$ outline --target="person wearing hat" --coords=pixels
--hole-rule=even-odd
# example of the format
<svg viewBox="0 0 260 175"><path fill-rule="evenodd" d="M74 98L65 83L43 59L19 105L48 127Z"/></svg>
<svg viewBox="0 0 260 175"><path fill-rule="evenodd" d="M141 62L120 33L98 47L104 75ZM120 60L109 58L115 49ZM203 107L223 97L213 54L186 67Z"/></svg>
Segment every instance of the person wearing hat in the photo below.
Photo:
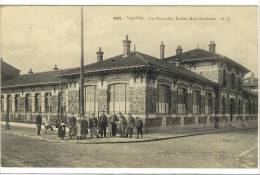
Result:
<svg viewBox="0 0 260 175"><path fill-rule="evenodd" d="M120 133L121 137L125 137L126 135L127 123L126 119L122 114L120 111L119 115L119 119Z"/></svg>
<svg viewBox="0 0 260 175"><path fill-rule="evenodd" d="M59 137L62 141L63 140L65 136L65 127L66 127L65 123L61 122L58 129Z"/></svg>
<svg viewBox="0 0 260 175"><path fill-rule="evenodd" d="M100 133L101 137L106 137L106 133L107 123L107 116L105 115L105 111L103 110L102 109L101 114L99 118Z"/></svg>
<svg viewBox="0 0 260 175"><path fill-rule="evenodd" d="M36 121L37 131L37 135L41 135L41 129L42 121L42 117L40 113L36 116Z"/></svg>
<svg viewBox="0 0 260 175"><path fill-rule="evenodd" d="M139 135L141 135L141 137L143 137L143 133L142 130L143 126L143 122L141 118L137 117L136 118L136 123L137 135L137 139L139 139Z"/></svg>
<svg viewBox="0 0 260 175"><path fill-rule="evenodd" d="M114 113L111 117L111 122L112 136L116 136L117 129L117 125L118 119L116 114Z"/></svg>
<svg viewBox="0 0 260 175"><path fill-rule="evenodd" d="M88 122L85 117L84 117L82 121L81 122L81 139L86 139L86 134L88 134Z"/></svg>
<svg viewBox="0 0 260 175"><path fill-rule="evenodd" d="M132 113L128 113L127 129L126 137L130 136L128 137L132 138L133 130L135 123L134 119L131 114Z"/></svg>
<svg viewBox="0 0 260 175"><path fill-rule="evenodd" d="M98 138L99 137L97 131L98 120L96 118L94 113L93 113L90 118L89 121L90 134L90 138L93 138L93 134L94 135Z"/></svg>

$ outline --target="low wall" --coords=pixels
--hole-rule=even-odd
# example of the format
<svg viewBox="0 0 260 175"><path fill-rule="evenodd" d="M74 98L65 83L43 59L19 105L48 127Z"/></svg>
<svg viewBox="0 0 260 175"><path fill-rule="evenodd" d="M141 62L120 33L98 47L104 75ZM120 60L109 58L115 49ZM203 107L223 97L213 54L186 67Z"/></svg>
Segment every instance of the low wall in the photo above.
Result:
<svg viewBox="0 0 260 175"><path fill-rule="evenodd" d="M231 122L230 117L229 115L194 115L187 115L161 116L157 116L153 118L146 118L144 119L145 123L145 127L148 132L152 132L163 131L171 130L192 129L205 128L226 127L230 127L232 123L236 124L241 124L241 122L249 122L247 121L253 122L257 124L257 114L252 114L248 115L234 115Z"/></svg>
<svg viewBox="0 0 260 175"><path fill-rule="evenodd" d="M36 117L39 113L16 113L13 112L9 113L9 121L25 123L35 123ZM58 119L59 115L58 113L41 113L43 125L48 119L49 122L54 124L56 119ZM1 113L1 120L4 121L6 120L7 114L8 113L2 112Z"/></svg>
<svg viewBox="0 0 260 175"><path fill-rule="evenodd" d="M244 122L248 122L255 123L257 127L257 114L253 114L241 115L237 114L233 116L231 121L229 115L191 115L187 114L183 115L173 115L170 114L166 115L156 115L147 117L143 116L141 117L144 122L144 132L154 132L171 130L192 129L204 128L225 127L230 127L232 122L233 124ZM19 122L24 123L35 123L35 119L38 113L9 113L9 121ZM43 120L43 125L49 118L49 123L54 124L59 117L59 113L41 113ZM2 112L1 115L1 120L5 122L7 113ZM68 115L66 123L69 123L69 119L75 115Z"/></svg>

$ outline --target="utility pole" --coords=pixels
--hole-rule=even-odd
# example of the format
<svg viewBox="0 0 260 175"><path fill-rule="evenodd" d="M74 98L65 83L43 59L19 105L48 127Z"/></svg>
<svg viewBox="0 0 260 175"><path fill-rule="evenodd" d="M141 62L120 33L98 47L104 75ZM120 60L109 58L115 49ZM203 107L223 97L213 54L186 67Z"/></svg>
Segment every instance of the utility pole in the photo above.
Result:
<svg viewBox="0 0 260 175"><path fill-rule="evenodd" d="M80 65L80 70L79 87L79 114L77 120L77 137L81 138L81 122L84 117L84 84L84 43L83 20L83 6L81 6L81 44L81 48Z"/></svg>
<svg viewBox="0 0 260 175"><path fill-rule="evenodd" d="M59 107L60 117L59 121L62 122L66 122L64 121L63 120L63 102L62 87L62 68L60 71L60 88L59 101L60 99Z"/></svg>
<svg viewBox="0 0 260 175"><path fill-rule="evenodd" d="M85 113L84 108L84 35L83 28L84 30L83 21L83 6L81 6L81 50L80 67L80 83L79 81L80 87L80 107L79 105L80 117L83 118L84 116L84 111Z"/></svg>

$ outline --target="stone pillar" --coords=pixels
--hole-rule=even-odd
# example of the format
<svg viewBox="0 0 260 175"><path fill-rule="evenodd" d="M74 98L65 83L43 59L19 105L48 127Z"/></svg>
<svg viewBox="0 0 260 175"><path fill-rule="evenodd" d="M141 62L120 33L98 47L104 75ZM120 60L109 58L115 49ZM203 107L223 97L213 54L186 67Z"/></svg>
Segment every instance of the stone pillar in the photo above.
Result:
<svg viewBox="0 0 260 175"><path fill-rule="evenodd" d="M41 112L46 112L45 109L45 92L41 92Z"/></svg>
<svg viewBox="0 0 260 175"><path fill-rule="evenodd" d="M219 93L218 104L218 114L223 114L223 104L222 103L223 97L221 93Z"/></svg>
<svg viewBox="0 0 260 175"><path fill-rule="evenodd" d="M190 115L192 115L193 110L192 97L192 88L188 88L188 109L187 113Z"/></svg>
<svg viewBox="0 0 260 175"><path fill-rule="evenodd" d="M68 95L68 90L66 88L65 93L65 99L66 113L70 112L69 111L68 104L68 98L69 100Z"/></svg>
<svg viewBox="0 0 260 175"><path fill-rule="evenodd" d="M20 93L19 102L17 103L19 103L18 107L18 111L21 112L25 112L25 94L21 93Z"/></svg>
<svg viewBox="0 0 260 175"><path fill-rule="evenodd" d="M108 113L108 86L106 81L103 81L103 83L101 82L98 83L97 94L98 110L99 113L104 110L107 115Z"/></svg>
<svg viewBox="0 0 260 175"><path fill-rule="evenodd" d="M12 101L11 99L12 103L12 112L15 112L15 94L12 94L11 97Z"/></svg>
<svg viewBox="0 0 260 175"><path fill-rule="evenodd" d="M133 114L137 114L142 115L146 114L147 104L146 106L146 97L149 98L149 95L147 95L146 90L146 85L145 81L143 82L138 82L136 81L131 88L130 86L129 88L130 92L129 99L129 111ZM150 88L149 93L151 93L151 89ZM151 102L147 102L149 103ZM148 101L150 100L147 100Z"/></svg>
<svg viewBox="0 0 260 175"><path fill-rule="evenodd" d="M246 116L245 112L246 112L245 108L246 106L245 101L246 100L242 99L242 109L243 119L245 122L245 116Z"/></svg>
<svg viewBox="0 0 260 175"><path fill-rule="evenodd" d="M204 117L205 113L205 91L201 91L201 99L200 106L201 110L200 108L200 115L201 113Z"/></svg>
<svg viewBox="0 0 260 175"><path fill-rule="evenodd" d="M7 102L8 98L7 100L7 94L3 94L4 98L4 111L7 112Z"/></svg>
<svg viewBox="0 0 260 175"><path fill-rule="evenodd" d="M226 97L226 105L225 103L226 107L226 116L228 116L228 121L230 121L230 98L228 94Z"/></svg>
<svg viewBox="0 0 260 175"><path fill-rule="evenodd" d="M74 114L78 115L79 111L79 90L68 90L68 110L70 114Z"/></svg>
<svg viewBox="0 0 260 175"><path fill-rule="evenodd" d="M214 115L216 115L216 98L215 94L212 94L212 106L211 113Z"/></svg>
<svg viewBox="0 0 260 175"><path fill-rule="evenodd" d="M31 103L32 107L32 111L34 114L35 110L35 93L31 93L31 101L32 105Z"/></svg>

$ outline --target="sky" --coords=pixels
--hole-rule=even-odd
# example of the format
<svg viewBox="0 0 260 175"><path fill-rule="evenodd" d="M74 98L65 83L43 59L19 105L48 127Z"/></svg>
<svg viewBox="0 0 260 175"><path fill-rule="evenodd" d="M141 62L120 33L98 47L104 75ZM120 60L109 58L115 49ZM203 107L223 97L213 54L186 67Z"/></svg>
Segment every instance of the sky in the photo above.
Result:
<svg viewBox="0 0 260 175"><path fill-rule="evenodd" d="M211 40L214 40L216 44L216 52L220 54L225 55L251 70L257 76L258 72L257 61L258 38L257 31L257 6L161 6L84 6L84 40L85 64L96 62L96 52L100 46L104 52L104 59L123 53L123 46L122 41L127 33L132 43L132 50L135 43L136 50L159 58L160 52L159 45L162 40L165 44L165 57L175 55L175 50L178 44L182 46L183 52L197 48L208 50L208 45ZM17 68L21 70L21 73L27 73L31 67L34 72L39 72L51 70L55 64L62 69L74 67L78 67L80 63L80 6L2 6L0 9L1 20L0 41L0 52L3 59ZM205 20L206 17L215 20ZM193 20L196 18L201 20Z"/></svg>

